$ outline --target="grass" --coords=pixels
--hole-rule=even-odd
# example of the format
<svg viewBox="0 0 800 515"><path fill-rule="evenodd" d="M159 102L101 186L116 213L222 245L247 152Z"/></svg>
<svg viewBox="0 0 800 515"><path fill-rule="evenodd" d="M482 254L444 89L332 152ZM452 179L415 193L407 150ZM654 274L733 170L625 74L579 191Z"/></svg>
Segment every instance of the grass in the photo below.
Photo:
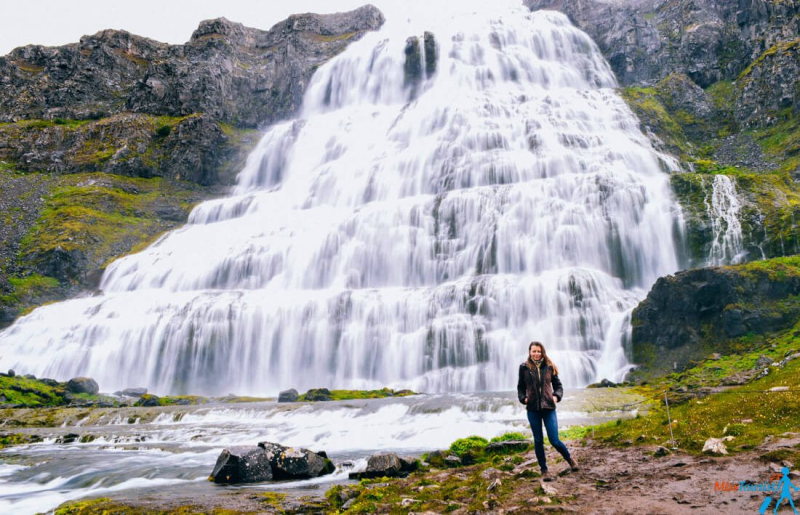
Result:
<svg viewBox="0 0 800 515"><path fill-rule="evenodd" d="M12 377L0 376L0 398L6 398L1 404L29 407L48 407L65 405L67 402L64 396L66 392L63 384L56 387L48 385L40 381L19 376Z"/></svg>
<svg viewBox="0 0 800 515"><path fill-rule="evenodd" d="M402 397L417 394L409 390L401 390L397 391L386 388L378 390L330 390L323 388L318 389L312 389L298 397L297 402L332 401L367 399L394 397Z"/></svg>
<svg viewBox="0 0 800 515"><path fill-rule="evenodd" d="M650 444L671 445L663 391L669 391L672 428L676 444L680 449L693 453L701 453L704 442L711 437L719 438L728 433L736 437L727 444L732 453L754 448L769 435L777 435L797 429L797 422L800 418L800 359L789 361L783 369L772 367L768 375L743 386L735 387L716 393L703 393L701 387L718 387L725 378L742 371L752 370L758 357L765 355L778 362L790 351L800 352L800 323L793 328L759 341L747 351L732 349L731 353L716 360L709 359L682 373L668 375L643 388L648 391L652 406L647 416L607 423L593 428L596 440L613 445ZM788 392L765 392L775 387L790 387Z"/></svg>

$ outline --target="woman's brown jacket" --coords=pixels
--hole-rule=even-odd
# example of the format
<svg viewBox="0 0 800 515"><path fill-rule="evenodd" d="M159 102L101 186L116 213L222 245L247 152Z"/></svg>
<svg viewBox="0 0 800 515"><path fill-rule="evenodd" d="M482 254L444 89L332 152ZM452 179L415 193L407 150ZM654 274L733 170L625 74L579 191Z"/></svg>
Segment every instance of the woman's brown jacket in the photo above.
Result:
<svg viewBox="0 0 800 515"><path fill-rule="evenodd" d="M544 409L556 409L554 397L560 402L563 396L563 387L558 375L553 374L553 369L544 362L537 368L534 363L527 361L520 364L517 389L519 402L525 404L528 411L538 411Z"/></svg>

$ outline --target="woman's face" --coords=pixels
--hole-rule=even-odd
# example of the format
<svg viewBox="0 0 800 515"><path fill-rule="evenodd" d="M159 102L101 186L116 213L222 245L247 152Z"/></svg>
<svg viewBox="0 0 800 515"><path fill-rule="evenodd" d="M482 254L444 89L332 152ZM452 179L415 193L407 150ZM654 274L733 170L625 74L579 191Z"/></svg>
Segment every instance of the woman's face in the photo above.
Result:
<svg viewBox="0 0 800 515"><path fill-rule="evenodd" d="M530 348L530 358L535 361L538 361L542 359L542 348L537 345L535 345Z"/></svg>

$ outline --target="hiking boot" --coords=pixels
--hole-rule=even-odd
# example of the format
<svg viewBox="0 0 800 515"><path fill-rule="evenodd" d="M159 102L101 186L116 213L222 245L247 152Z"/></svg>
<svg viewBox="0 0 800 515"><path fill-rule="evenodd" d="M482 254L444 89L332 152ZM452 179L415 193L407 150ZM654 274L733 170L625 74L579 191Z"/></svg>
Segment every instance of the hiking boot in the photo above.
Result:
<svg viewBox="0 0 800 515"><path fill-rule="evenodd" d="M579 469L578 465L577 464L574 459L575 458L571 458L567 460L567 461L570 466L571 471L578 471Z"/></svg>
<svg viewBox="0 0 800 515"><path fill-rule="evenodd" d="M542 470L541 476L542 480L546 482L549 482L553 481L553 477L550 474L548 470L544 470L543 472Z"/></svg>

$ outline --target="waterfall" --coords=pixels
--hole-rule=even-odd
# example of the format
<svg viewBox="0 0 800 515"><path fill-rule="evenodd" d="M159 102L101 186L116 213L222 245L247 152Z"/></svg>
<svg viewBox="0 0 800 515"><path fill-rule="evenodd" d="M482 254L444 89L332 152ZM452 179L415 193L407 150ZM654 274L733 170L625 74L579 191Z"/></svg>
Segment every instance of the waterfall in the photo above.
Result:
<svg viewBox="0 0 800 515"><path fill-rule="evenodd" d="M185 227L167 234L147 250L112 262L101 281L102 294L38 308L0 334L0 366L63 380L79 374L95 377L104 391L143 385L158 393L267 394L291 387L373 388L387 386L434 392L513 389L530 340L544 342L566 385L576 387L604 377L618 379L628 365L621 343L629 329L629 313L658 278L679 268L672 236L674 205L665 173L634 115L614 90L616 79L594 43L559 13L479 5L422 24L391 16L381 31L366 36L314 73L299 118L270 127L248 159L231 196L197 205ZM406 38L435 33L439 59L435 73L410 78L404 66Z"/></svg>
<svg viewBox="0 0 800 515"><path fill-rule="evenodd" d="M715 175L711 190L704 200L707 214L711 224L713 238L707 259L707 264L711 266L741 263L744 259L747 253L744 249L742 227L739 218L739 213L741 206L736 190L735 181L724 175Z"/></svg>

